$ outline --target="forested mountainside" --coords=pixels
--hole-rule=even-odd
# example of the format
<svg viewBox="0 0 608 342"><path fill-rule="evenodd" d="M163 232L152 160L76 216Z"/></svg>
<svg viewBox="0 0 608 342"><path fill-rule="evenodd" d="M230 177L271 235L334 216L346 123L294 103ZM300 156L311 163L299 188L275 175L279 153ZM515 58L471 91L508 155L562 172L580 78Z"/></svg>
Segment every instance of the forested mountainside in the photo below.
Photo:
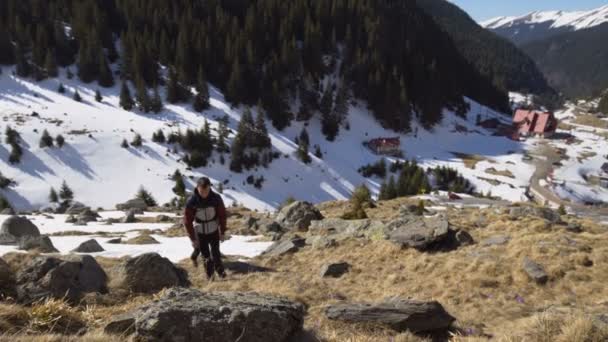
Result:
<svg viewBox="0 0 608 342"><path fill-rule="evenodd" d="M548 79L551 85L562 92L567 96L573 98L599 96L601 92L608 88L608 46L606 42L608 38L608 23L591 28L560 34L547 39L526 44L522 47L537 63Z"/></svg>
<svg viewBox="0 0 608 342"><path fill-rule="evenodd" d="M421 122L428 127L439 121L444 107L463 113L466 108L463 95L499 110L508 110L508 96L462 57L448 35L412 0L403 1L296 0L291 1L269 0L210 0L206 1L184 0L171 1L151 0L61 1L8 0L0 2L0 63L17 65L18 76L40 79L56 76L57 66L75 65L77 76L84 82L98 82L100 86L109 86L121 80L131 80L136 86L136 97L142 110L147 111L153 108L148 90L165 84L166 75L169 102L187 102L191 96L188 85L205 92L207 80L222 90L230 104L261 105L276 128L284 128L294 118L305 119L319 111L323 117L324 130L329 138L337 131L349 96L365 100L373 113L384 125L400 130L408 130L411 112L417 113ZM118 63L120 72L112 73L112 63Z"/></svg>
<svg viewBox="0 0 608 342"><path fill-rule="evenodd" d="M490 79L497 88L541 95L554 93L544 76L540 71L533 60L509 41L481 27L465 12L457 6L448 1L442 0L418 0L419 6L432 16L435 20L452 39L460 53L483 75Z"/></svg>

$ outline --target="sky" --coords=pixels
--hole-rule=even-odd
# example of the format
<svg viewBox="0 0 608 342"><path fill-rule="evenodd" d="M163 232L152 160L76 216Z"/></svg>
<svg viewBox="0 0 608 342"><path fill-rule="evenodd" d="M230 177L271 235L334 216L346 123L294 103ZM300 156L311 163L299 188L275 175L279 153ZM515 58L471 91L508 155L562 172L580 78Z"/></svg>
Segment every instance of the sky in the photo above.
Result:
<svg viewBox="0 0 608 342"><path fill-rule="evenodd" d="M530 12L540 10L562 10L566 11L579 10L587 10L603 6L608 4L608 0L512 0L505 1L503 0L449 0L456 4L467 12L477 21L481 21L500 16L506 16L523 15Z"/></svg>

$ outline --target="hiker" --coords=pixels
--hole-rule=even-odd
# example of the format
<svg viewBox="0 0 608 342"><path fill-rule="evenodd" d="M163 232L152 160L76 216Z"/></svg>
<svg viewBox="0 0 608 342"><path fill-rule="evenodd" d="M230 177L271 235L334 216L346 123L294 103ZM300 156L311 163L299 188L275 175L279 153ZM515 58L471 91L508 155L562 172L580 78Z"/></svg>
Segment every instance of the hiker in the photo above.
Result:
<svg viewBox="0 0 608 342"><path fill-rule="evenodd" d="M224 240L224 234L226 230L226 210L221 196L212 190L210 181L208 177L203 177L198 180L193 195L187 200L184 216L184 225L194 248L191 259L195 267L199 266L197 260L199 254L202 254L205 270L208 278L211 278L215 271L222 279L226 276L221 258L220 247L220 242Z"/></svg>

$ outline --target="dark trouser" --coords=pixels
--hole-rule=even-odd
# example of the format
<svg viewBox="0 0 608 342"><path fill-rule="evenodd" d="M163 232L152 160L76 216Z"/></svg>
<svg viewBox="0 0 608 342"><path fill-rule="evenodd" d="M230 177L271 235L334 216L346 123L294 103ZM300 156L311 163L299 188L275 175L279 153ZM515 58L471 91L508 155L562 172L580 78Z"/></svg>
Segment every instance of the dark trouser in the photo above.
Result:
<svg viewBox="0 0 608 342"><path fill-rule="evenodd" d="M199 249L195 249L192 255L193 258L197 258L199 250L205 262L204 266L208 277L211 277L215 271L219 274L224 273L224 269L221 258L220 247L220 240L217 232L212 234L207 235L203 234L198 234L199 245Z"/></svg>

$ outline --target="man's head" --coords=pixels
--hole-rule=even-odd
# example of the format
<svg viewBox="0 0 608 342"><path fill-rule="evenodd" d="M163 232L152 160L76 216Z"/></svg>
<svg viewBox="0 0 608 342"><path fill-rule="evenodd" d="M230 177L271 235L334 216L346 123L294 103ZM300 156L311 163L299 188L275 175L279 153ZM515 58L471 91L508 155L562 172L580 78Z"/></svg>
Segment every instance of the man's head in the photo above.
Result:
<svg viewBox="0 0 608 342"><path fill-rule="evenodd" d="M211 188L211 184L210 179L206 177L202 177L197 181L197 185L196 188L199 194L202 198L207 198L209 195Z"/></svg>

